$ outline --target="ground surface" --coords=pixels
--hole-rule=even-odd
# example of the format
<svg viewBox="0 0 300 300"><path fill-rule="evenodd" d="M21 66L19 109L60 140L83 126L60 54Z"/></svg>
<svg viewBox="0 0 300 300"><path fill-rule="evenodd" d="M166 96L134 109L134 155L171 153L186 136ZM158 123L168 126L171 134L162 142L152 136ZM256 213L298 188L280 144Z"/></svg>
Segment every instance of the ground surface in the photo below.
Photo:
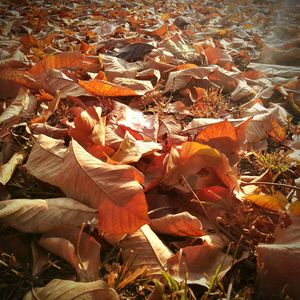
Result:
<svg viewBox="0 0 300 300"><path fill-rule="evenodd" d="M300 275L299 237L300 85L300 4L296 1L152 1L0 1L0 135L1 141L0 200L0 299L300 299L297 279Z"/></svg>

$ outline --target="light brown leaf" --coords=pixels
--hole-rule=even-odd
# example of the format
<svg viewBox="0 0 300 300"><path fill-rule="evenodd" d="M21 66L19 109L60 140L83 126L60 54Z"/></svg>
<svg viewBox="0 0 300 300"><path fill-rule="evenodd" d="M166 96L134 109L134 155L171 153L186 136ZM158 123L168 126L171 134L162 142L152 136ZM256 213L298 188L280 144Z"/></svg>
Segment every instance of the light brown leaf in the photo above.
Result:
<svg viewBox="0 0 300 300"><path fill-rule="evenodd" d="M105 128L106 118L101 116L102 115L102 111L101 107L90 106L86 110L82 111L75 117L74 122L74 127L69 128L69 132L70 136L74 138L77 141L83 146L100 145L105 145Z"/></svg>
<svg viewBox="0 0 300 300"><path fill-rule="evenodd" d="M0 183L4 185L8 184L7 183L11 178L15 170L18 165L22 164L22 163L26 157L26 154L23 152L15 152L8 162L3 165L0 166Z"/></svg>
<svg viewBox="0 0 300 300"><path fill-rule="evenodd" d="M273 244L259 244L257 247L257 253L258 259L257 264L258 278L257 293L265 299L273 299L284 292L284 296L287 295L293 299L298 299L300 295L299 285L300 269L300 217L292 217L292 224L286 229L279 230L277 233L277 237Z"/></svg>
<svg viewBox="0 0 300 300"><path fill-rule="evenodd" d="M134 90L137 95L144 95L148 92L153 90L153 86L150 80L139 80L130 78L116 77L112 82L120 86L129 88L133 90Z"/></svg>
<svg viewBox="0 0 300 300"><path fill-rule="evenodd" d="M48 231L57 226L66 225L70 225L80 227L82 223L86 223L94 218L97 218L97 210L89 207L71 198L53 198L51 199L15 199L3 201L0 202L0 221L5 224L23 232L28 232L35 233Z"/></svg>
<svg viewBox="0 0 300 300"><path fill-rule="evenodd" d="M125 165L111 165L103 162L93 156L86 151L74 140L73 140L61 162L61 169L57 168L57 163L53 160L47 158L52 157L54 153L44 152L44 156L38 151L33 151L48 144L45 138L40 146L38 141L33 150L26 165L27 169L41 180L57 186L67 195L75 198L81 202L98 209L99 213L99 228L105 232L118 234L134 232L144 224L148 223L147 210L147 206L142 186L143 180L143 176L138 170L133 167ZM45 168L48 172L42 172ZM45 160L48 160L48 165Z"/></svg>
<svg viewBox="0 0 300 300"><path fill-rule="evenodd" d="M169 214L163 217L151 220L151 228L155 231L164 234L179 236L201 236L205 233L202 227L201 221L187 212L183 212L173 215Z"/></svg>
<svg viewBox="0 0 300 300"><path fill-rule="evenodd" d="M194 67L196 68L182 69L184 70L175 71L170 73L166 84L164 92L166 92L175 91L183 88L187 86L187 84L193 79L191 78L197 79L201 79L205 77L213 71L214 70L210 67Z"/></svg>
<svg viewBox="0 0 300 300"><path fill-rule="evenodd" d="M152 141L136 140L130 133L126 132L124 139L121 143L119 148L116 152L111 158L113 160L120 163L127 164L139 161L142 156L145 156L162 149L161 145L157 143Z"/></svg>
<svg viewBox="0 0 300 300"><path fill-rule="evenodd" d="M80 281L88 281L95 280L99 277L100 257L100 244L92 237L86 233L81 231L81 229L69 226L62 226L45 233L38 241L38 245L52 253L64 259L72 265L76 271Z"/></svg>
<svg viewBox="0 0 300 300"><path fill-rule="evenodd" d="M160 275L164 268L168 259L171 257L172 253L163 243L151 229L148 225L143 225L139 230L128 236L120 242L120 246L122 250L122 254L124 259L128 266L135 270L145 265L149 267L147 270L149 274L154 275Z"/></svg>
<svg viewBox="0 0 300 300"><path fill-rule="evenodd" d="M77 282L68 280L54 279L43 287L33 289L25 294L23 300L35 300L37 296L39 299L56 300L76 300L81 300L88 299L95 300L99 299L104 300L119 300L119 297L115 290L109 288L105 282L101 280L94 281L90 282Z"/></svg>
<svg viewBox="0 0 300 300"><path fill-rule="evenodd" d="M167 265L168 270L175 279L179 281L185 280L187 275L187 283L192 284L197 284L209 287L211 277L214 275L218 267L221 266L218 278L221 279L225 274L232 266L233 258L230 256L225 254L217 247L209 245L202 245L198 246L191 246L181 249L168 260Z"/></svg>

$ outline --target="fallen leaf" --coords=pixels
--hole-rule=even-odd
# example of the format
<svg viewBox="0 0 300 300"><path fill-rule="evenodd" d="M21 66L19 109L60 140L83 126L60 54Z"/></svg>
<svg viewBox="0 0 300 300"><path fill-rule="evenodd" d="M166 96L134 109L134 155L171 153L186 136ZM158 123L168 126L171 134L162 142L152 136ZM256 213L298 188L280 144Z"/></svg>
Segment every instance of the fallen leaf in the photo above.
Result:
<svg viewBox="0 0 300 300"><path fill-rule="evenodd" d="M79 142L82 146L101 145L105 146L105 128L106 118L101 116L102 115L102 111L101 107L92 106L82 111L75 117L74 122L74 127L69 127L69 135Z"/></svg>
<svg viewBox="0 0 300 300"><path fill-rule="evenodd" d="M1 124L6 121L13 117L17 116L24 112L28 113L32 113L35 110L36 102L34 97L29 95L29 90L26 91L25 89L21 88L18 93L16 97L0 116L0 124Z"/></svg>
<svg viewBox="0 0 300 300"><path fill-rule="evenodd" d="M0 183L4 185L5 185L8 183L12 176L15 170L18 165L22 164L26 157L26 154L23 152L15 152L8 162L0 166Z"/></svg>
<svg viewBox="0 0 300 300"><path fill-rule="evenodd" d="M37 296L40 299L58 300L75 299L92 299L115 300L119 300L119 297L115 290L109 287L103 280L99 280L90 282L77 282L69 280L53 279L45 287L34 288L30 291L25 294L23 300L35 300Z"/></svg>
<svg viewBox="0 0 300 300"><path fill-rule="evenodd" d="M143 60L144 56L149 53L154 49L156 49L157 48L149 44L143 43L133 43L124 48L120 51L119 52L117 56L129 62L133 62L139 60Z"/></svg>
<svg viewBox="0 0 300 300"><path fill-rule="evenodd" d="M95 80L88 81L78 80L79 84L85 88L87 90L93 94L97 96L113 97L130 96L134 96L139 95L137 92L130 88L119 86L121 85L114 84L106 81L94 79Z"/></svg>
<svg viewBox="0 0 300 300"><path fill-rule="evenodd" d="M41 180L57 186L69 197L73 197L77 200L87 205L98 209L99 213L99 228L105 232L118 234L134 232L143 225L149 222L147 215L147 206L142 186L143 180L143 176L138 170L133 167L125 165L112 165L105 163L91 155L74 140L73 140L61 161L61 168L57 169L57 162L48 158L54 155L51 148L42 154L37 149L41 147L45 147L44 144L49 145L47 139L51 142L51 138L44 139L36 143L27 162L26 167L32 174ZM48 172L42 172L46 168ZM43 163L39 163L42 159Z"/></svg>
<svg viewBox="0 0 300 300"><path fill-rule="evenodd" d="M236 163L239 159L239 155L238 153L242 145L245 141L245 135L240 130L239 135L236 129L228 120L225 120L215 124L209 125L196 136L195 141L207 144L212 147L217 149L226 155L232 164Z"/></svg>
<svg viewBox="0 0 300 300"><path fill-rule="evenodd" d="M277 191L274 195L262 194L264 193L259 194L247 195L246 194L245 199L260 206L273 211L283 211L288 203L288 201L286 197L281 193Z"/></svg>
<svg viewBox="0 0 300 300"><path fill-rule="evenodd" d="M136 140L130 133L126 132L124 139L121 143L118 150L117 150L111 158L113 160L120 163L127 164L139 161L139 159L143 156L149 155L150 154L156 151L162 150L162 146L161 145L157 143L152 141Z"/></svg>
<svg viewBox="0 0 300 300"><path fill-rule="evenodd" d="M292 224L287 229L281 230L277 233L277 237L273 244L259 244L257 248L257 257L258 255L257 266L258 275L257 280L257 288L256 293L265 299L273 299L279 295L289 296L293 299L298 299L300 295L298 284L298 279L300 275L300 258L299 251L300 253L299 217L292 217Z"/></svg>
<svg viewBox="0 0 300 300"><path fill-rule="evenodd" d="M231 267L234 259L230 256L224 253L217 247L206 244L206 245L195 246L191 246L181 249L168 260L167 265L168 270L175 280L179 281L186 280L188 284L198 284L209 288L210 281L215 274L217 269L220 268L218 275L219 281Z"/></svg>
<svg viewBox="0 0 300 300"><path fill-rule="evenodd" d="M46 250L62 258L72 265L76 271L80 281L90 281L95 280L99 277L100 257L100 244L92 237L86 233L81 231L81 229L69 226L62 226L44 233L37 243Z"/></svg>
<svg viewBox="0 0 300 300"><path fill-rule="evenodd" d="M155 231L164 234L179 236L200 236L204 234L204 231L202 227L201 221L187 212L183 212L173 215L169 214L163 217L154 219L151 220L151 228Z"/></svg>
<svg viewBox="0 0 300 300"><path fill-rule="evenodd" d="M172 253L163 243L151 229L148 225L143 225L139 230L128 236L120 242L120 247L122 251L123 258L128 266L135 270L146 265L148 274L153 276L161 274L165 267L167 260L171 257Z"/></svg>
<svg viewBox="0 0 300 300"><path fill-rule="evenodd" d="M206 145L195 142L185 142L180 146L176 146L172 147L162 182L168 186L175 186L186 192L191 192L189 188L182 182L182 176L186 179L193 191L210 186L219 185L225 185L230 191L235 187L235 181L230 174L231 172L227 159L217 150ZM205 172L202 175L201 171Z"/></svg>
<svg viewBox="0 0 300 300"><path fill-rule="evenodd" d="M84 223L86 223L94 218L97 218L97 210L89 207L71 198L53 198L51 199L15 199L3 201L0 202L0 219L3 224L10 226L22 232L26 232L39 233L48 231L58 226L65 225L80 227Z"/></svg>

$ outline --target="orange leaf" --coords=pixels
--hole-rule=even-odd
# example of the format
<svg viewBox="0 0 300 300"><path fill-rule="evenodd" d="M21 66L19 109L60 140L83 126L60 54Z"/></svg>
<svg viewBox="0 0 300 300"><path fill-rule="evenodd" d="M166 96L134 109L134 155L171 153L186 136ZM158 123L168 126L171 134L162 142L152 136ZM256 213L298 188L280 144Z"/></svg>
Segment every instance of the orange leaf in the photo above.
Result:
<svg viewBox="0 0 300 300"><path fill-rule="evenodd" d="M49 71L49 70L54 69L67 68L74 67L77 69L81 67L84 63L83 60L83 56L80 52L76 52L66 51L68 52L64 52L54 55L48 55L44 56L43 60L32 67L29 71L30 73L37 74Z"/></svg>
<svg viewBox="0 0 300 300"><path fill-rule="evenodd" d="M126 165L111 165L101 161L90 154L73 139L67 150L63 145L63 140L58 147L58 141L45 136L40 136L37 142L34 146L27 161L26 168L35 176L41 180L57 186L67 195L91 207L98 209L99 215L99 228L105 232L113 234L120 234L131 233L137 230L144 224L149 223L149 219L147 215L147 205L142 185L143 183L143 176L136 168Z"/></svg>
<svg viewBox="0 0 300 300"><path fill-rule="evenodd" d="M197 67L197 65L193 64L182 64L184 65L180 65L176 66L176 70L181 70L193 68Z"/></svg>
<svg viewBox="0 0 300 300"><path fill-rule="evenodd" d="M293 215L299 217L300 217L300 200L295 200L297 201L292 202L290 206L289 207L288 211Z"/></svg>
<svg viewBox="0 0 300 300"><path fill-rule="evenodd" d="M172 147L172 148L166 168L163 180L163 183L169 186L175 186L181 190L186 192L190 192L190 188L186 187L184 182L182 182L182 175L187 181L192 189L196 191L209 186L224 185L231 191L235 186L235 181L232 176L230 167L226 158L217 150L206 145L195 142L185 142L180 146Z"/></svg>
<svg viewBox="0 0 300 300"><path fill-rule="evenodd" d="M134 96L138 95L133 89L125 87L105 81L95 79L90 81L85 81L79 80L79 84L85 88L85 89L94 94L98 96L114 97L129 96Z"/></svg>
<svg viewBox="0 0 300 300"><path fill-rule="evenodd" d="M231 56L228 54L222 49L216 47L212 47L208 46L204 51L207 58L209 64L217 64L229 70L231 69L233 65Z"/></svg>
<svg viewBox="0 0 300 300"><path fill-rule="evenodd" d="M1 67L0 70L0 79L9 80L9 81L13 81L22 85L28 88L34 89L38 89L38 86L34 79L30 78L29 76L29 72L24 70L15 69L8 67Z"/></svg>
<svg viewBox="0 0 300 300"><path fill-rule="evenodd" d="M101 117L102 111L101 107L92 106L83 111L81 111L79 115L75 117L74 123L75 127L73 128L69 128L69 135L75 139L83 146L90 146L94 144L99 145L105 145L105 117Z"/></svg>
<svg viewBox="0 0 300 300"><path fill-rule="evenodd" d="M284 195L279 192L277 192L273 195L263 194L264 193L260 194L247 195L246 194L245 199L257 205L273 211L280 211L285 210L285 206L289 203L287 199Z"/></svg>
<svg viewBox="0 0 300 300"><path fill-rule="evenodd" d="M195 139L198 142L207 144L214 148L215 148L224 153L230 160L233 163L237 162L238 158L238 154L240 143L234 127L227 119L218 123L207 126L204 130L199 133Z"/></svg>

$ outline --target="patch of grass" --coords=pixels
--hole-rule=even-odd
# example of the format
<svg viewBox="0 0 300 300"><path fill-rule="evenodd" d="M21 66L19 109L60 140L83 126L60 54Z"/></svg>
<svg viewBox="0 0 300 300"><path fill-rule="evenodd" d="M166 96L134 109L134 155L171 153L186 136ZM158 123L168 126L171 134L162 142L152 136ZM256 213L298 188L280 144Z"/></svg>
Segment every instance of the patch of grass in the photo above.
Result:
<svg viewBox="0 0 300 300"><path fill-rule="evenodd" d="M208 89L203 95L202 99L198 101L191 106L190 105L189 109L191 113L194 117L203 118L219 118L228 113L230 109L229 101L228 101L222 93L221 90L215 89Z"/></svg>

